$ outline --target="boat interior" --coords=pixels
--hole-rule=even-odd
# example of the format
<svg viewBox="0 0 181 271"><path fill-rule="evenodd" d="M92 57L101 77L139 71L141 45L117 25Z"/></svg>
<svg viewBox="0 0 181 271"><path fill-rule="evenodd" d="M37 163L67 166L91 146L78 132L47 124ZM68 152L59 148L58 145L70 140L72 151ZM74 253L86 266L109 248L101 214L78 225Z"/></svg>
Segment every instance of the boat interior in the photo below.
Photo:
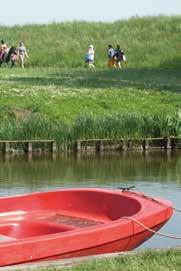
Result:
<svg viewBox="0 0 181 271"><path fill-rule="evenodd" d="M76 190L67 190L39 193L35 193L27 195L3 198L0 199L0 243L18 240L20 239L36 237L66 232L84 228L96 226L117 220L124 216L130 216L134 215L140 211L141 205L139 201L127 193L118 193L99 190L84 190L78 189Z"/></svg>

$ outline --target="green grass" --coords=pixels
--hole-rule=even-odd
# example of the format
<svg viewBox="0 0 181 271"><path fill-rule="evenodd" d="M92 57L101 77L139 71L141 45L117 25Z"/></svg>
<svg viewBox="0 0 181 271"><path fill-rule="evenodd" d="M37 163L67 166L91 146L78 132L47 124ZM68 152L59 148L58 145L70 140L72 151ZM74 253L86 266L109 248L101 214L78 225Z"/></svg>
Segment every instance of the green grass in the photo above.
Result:
<svg viewBox="0 0 181 271"><path fill-rule="evenodd" d="M87 51L89 44L94 44L96 55L96 67L105 67L107 60L107 45L111 43L114 47L118 43L126 52L128 59L127 67L135 69L144 67L151 68L181 68L181 52L180 48L181 38L180 32L181 28L181 16L166 17L161 16L159 17L153 17L133 18L123 21L117 21L113 23L103 23L73 22L46 24L48 25L29 25L9 27L1 26L0 35L3 39L8 41L10 45L18 46L18 41L23 40L27 47L30 57L26 65L37 67L76 67L84 66L84 56Z"/></svg>
<svg viewBox="0 0 181 271"><path fill-rule="evenodd" d="M177 136L181 135L181 97L180 93L181 85L180 69L181 65L181 53L179 49L181 38L178 34L181 28L181 16L174 17L134 18L129 20L110 23L91 23L79 22L43 25L31 25L8 27L1 27L1 36L12 44L22 39L26 42L30 57L26 64L27 68L23 70L19 68L11 69L4 67L0 69L0 139L36 139L53 138L69 147L76 138L108 138ZM110 42L115 45L119 42L126 51L129 59L121 71L106 69L107 56L106 47ZM96 48L96 70L91 72L84 67L83 57L89 43L93 43Z"/></svg>
<svg viewBox="0 0 181 271"><path fill-rule="evenodd" d="M139 253L134 255L122 256L115 257L95 260L84 262L82 264L76 265L70 268L54 267L41 269L47 271L63 270L64 271L92 271L92 270L97 271L119 271L121 270L128 271L179 271L181 268L181 255L180 250L168 249L163 251L151 251Z"/></svg>
<svg viewBox="0 0 181 271"><path fill-rule="evenodd" d="M12 70L2 69L0 77L0 106L1 110L0 117L1 121L0 134L0 139L54 138L61 142L68 141L72 142L76 138L109 138L132 137L153 137L175 135L180 135L180 120L178 117L178 110L181 103L181 97L177 90L174 92L175 87L180 85L180 79L174 71L165 71L171 75L175 75L176 78L173 83L169 78L163 83L162 79L164 71L161 71L159 77L156 72L150 72L150 77L149 82L145 77L144 81L139 78L139 72L133 76L134 80L130 80L131 74L127 70L119 72L115 71L102 70L91 72L84 69L73 69L69 70L55 68L43 69Z"/></svg>

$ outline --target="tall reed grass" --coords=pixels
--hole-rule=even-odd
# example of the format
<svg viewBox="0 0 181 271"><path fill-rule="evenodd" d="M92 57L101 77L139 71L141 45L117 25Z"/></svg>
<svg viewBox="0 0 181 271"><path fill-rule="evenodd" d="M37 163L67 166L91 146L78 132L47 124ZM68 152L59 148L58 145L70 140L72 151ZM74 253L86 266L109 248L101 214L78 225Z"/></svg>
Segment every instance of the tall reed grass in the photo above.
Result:
<svg viewBox="0 0 181 271"><path fill-rule="evenodd" d="M59 146L64 149L72 148L76 139L109 139L132 138L155 137L177 136L181 134L181 121L175 116L171 117L167 116L135 114L127 113L113 114L105 115L100 117L87 115L88 116L80 116L70 125L61 122L55 121L38 113L34 113L31 117L19 122L15 121L15 119L10 119L4 118L0 126L0 140L10 140L45 139L53 139L57 140Z"/></svg>
<svg viewBox="0 0 181 271"><path fill-rule="evenodd" d="M109 138L113 139L124 138L157 137L177 136L181 133L181 120L178 119L176 115L171 117L166 115L148 114L121 113L114 113L116 114L111 114L100 117L81 116L75 121L72 134L74 135L74 138L87 138L85 139L94 138Z"/></svg>

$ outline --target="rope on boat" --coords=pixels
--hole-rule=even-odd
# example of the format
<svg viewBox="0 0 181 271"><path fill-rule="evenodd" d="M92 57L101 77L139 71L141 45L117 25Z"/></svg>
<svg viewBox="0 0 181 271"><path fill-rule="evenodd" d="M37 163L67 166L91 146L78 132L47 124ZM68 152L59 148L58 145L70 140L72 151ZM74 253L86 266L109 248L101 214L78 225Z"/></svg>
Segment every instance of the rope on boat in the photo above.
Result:
<svg viewBox="0 0 181 271"><path fill-rule="evenodd" d="M161 202L158 200L153 198L153 197L143 194L138 194L137 192L131 191L131 193L135 193L137 195L141 196L145 198L147 198L159 203L160 204L167 206L165 203ZM132 186L128 187L116 187L121 190L122 190L122 192L128 191L135 188L137 186ZM176 207L171 207L174 211L179 212L181 212L181 209L175 208Z"/></svg>
<svg viewBox="0 0 181 271"><path fill-rule="evenodd" d="M132 217L123 217L129 219L135 222L147 230L155 234L160 236L169 238L174 239L181 240L181 236L178 236L166 234L155 231L151 229L136 219Z"/></svg>
<svg viewBox="0 0 181 271"><path fill-rule="evenodd" d="M181 212L181 209L180 209L173 207L172 208L173 210L179 212Z"/></svg>

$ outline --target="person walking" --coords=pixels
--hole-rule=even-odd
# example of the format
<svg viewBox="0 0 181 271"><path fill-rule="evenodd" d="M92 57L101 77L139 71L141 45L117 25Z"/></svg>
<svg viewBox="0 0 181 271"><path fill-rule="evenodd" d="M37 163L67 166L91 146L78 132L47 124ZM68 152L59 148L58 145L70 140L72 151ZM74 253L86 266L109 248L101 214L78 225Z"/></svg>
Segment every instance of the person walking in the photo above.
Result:
<svg viewBox="0 0 181 271"><path fill-rule="evenodd" d="M15 67L17 59L17 51L15 47L13 46L12 46L9 51L9 58L11 59L9 59L11 63L10 67L12 68Z"/></svg>
<svg viewBox="0 0 181 271"><path fill-rule="evenodd" d="M94 69L95 68L94 61L95 54L94 47L93 45L89 45L89 47L87 57L88 58L87 61L89 69Z"/></svg>
<svg viewBox="0 0 181 271"><path fill-rule="evenodd" d="M122 68L121 63L123 61L123 57L124 53L122 49L121 50L120 45L117 45L117 46L115 50L114 58L116 58L116 65L118 69L121 69Z"/></svg>
<svg viewBox="0 0 181 271"><path fill-rule="evenodd" d="M1 40L0 49L0 66L2 64L5 59L5 55L6 55L8 51L8 47L4 40Z"/></svg>
<svg viewBox="0 0 181 271"><path fill-rule="evenodd" d="M108 47L108 67L110 68L114 67L115 63L115 61L114 56L115 52L111 44L109 44Z"/></svg>
<svg viewBox="0 0 181 271"><path fill-rule="evenodd" d="M25 58L28 58L28 56L26 48L23 42L20 42L18 49L18 54L21 68L25 68L24 67Z"/></svg>

